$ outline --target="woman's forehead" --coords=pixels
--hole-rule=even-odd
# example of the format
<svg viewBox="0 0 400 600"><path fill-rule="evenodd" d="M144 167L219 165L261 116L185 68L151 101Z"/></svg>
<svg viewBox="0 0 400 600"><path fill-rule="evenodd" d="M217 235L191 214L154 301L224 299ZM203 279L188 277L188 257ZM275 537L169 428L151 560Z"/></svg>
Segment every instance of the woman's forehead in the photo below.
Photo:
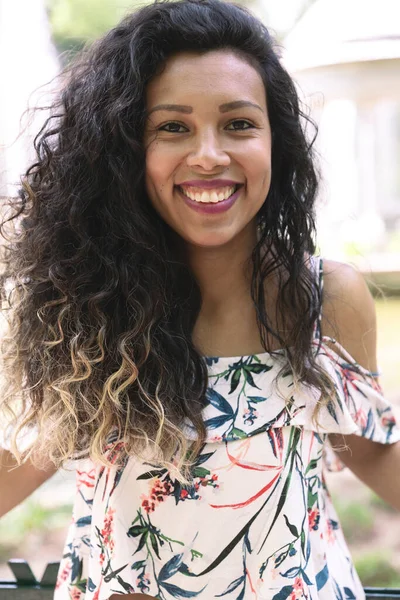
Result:
<svg viewBox="0 0 400 600"><path fill-rule="evenodd" d="M265 88L261 77L257 70L247 61L230 50L218 50L200 54L196 54L187 52L174 55L167 60L161 73L153 78L147 87L147 102L150 109L152 104L162 102L171 103L181 98L201 98L205 101L212 97L233 95L242 100L247 99L265 103Z"/></svg>

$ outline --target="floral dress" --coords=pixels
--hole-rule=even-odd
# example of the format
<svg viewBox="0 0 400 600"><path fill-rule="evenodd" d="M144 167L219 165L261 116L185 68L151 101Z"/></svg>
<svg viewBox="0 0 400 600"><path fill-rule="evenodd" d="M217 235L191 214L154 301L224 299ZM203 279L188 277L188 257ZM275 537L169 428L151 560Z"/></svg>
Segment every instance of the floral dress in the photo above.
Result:
<svg viewBox="0 0 400 600"><path fill-rule="evenodd" d="M324 479L323 468L334 470L344 468L328 444L327 433L356 434L384 444L398 442L400 437L390 405L383 396L374 374L364 369L332 338L320 338L320 318L315 327L313 346L318 363L330 374L335 383L336 397L320 411L318 429L311 418L320 394L300 385L296 389L289 371L275 378L282 366L282 351L240 357L206 358L209 370L208 403L204 410L207 440L193 468L193 483L189 486L180 485L165 468L130 457L122 466L109 468L86 461L78 467L76 501L54 596L55 600L106 600L113 594L141 592L162 600L187 598L237 600L361 600L365 595L355 569ZM322 286L322 259L313 258L317 286ZM118 441L111 440L108 450L111 462L121 448Z"/></svg>

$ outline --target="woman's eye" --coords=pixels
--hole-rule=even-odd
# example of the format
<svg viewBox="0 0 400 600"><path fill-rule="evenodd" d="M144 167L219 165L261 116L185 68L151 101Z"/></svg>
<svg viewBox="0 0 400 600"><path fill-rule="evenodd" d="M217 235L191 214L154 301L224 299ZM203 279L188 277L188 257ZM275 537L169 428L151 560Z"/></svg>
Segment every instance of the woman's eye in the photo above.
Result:
<svg viewBox="0 0 400 600"><path fill-rule="evenodd" d="M228 127L233 126L233 130L237 131L244 130L252 128L254 128L253 124L246 120L235 120L228 125L230 126Z"/></svg>
<svg viewBox="0 0 400 600"><path fill-rule="evenodd" d="M170 122L165 124L158 128L159 131L164 131L174 133L182 133L186 131L186 128L182 125L178 123L174 122ZM184 131L180 131L179 129L184 129Z"/></svg>

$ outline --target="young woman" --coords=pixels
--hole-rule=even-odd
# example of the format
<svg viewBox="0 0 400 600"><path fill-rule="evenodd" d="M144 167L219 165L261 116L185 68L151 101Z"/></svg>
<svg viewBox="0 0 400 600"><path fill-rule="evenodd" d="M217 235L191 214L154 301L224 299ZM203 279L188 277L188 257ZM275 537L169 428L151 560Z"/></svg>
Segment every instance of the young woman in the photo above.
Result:
<svg viewBox="0 0 400 600"><path fill-rule="evenodd" d="M323 464L331 469L346 466L390 504L400 509L400 433L377 381L374 304L362 277L352 268L315 257L313 214L318 179L293 82L281 65L267 29L243 8L218 0L161 2L136 11L83 54L70 72L56 110L36 140L37 162L27 171L11 223L19 223L4 252L3 300L10 308L10 332L3 342L5 385L2 400L5 413L14 417L0 475L3 514L67 461L77 460L76 502L55 593L56 600L132 597L256 600L364 598L323 478Z"/></svg>

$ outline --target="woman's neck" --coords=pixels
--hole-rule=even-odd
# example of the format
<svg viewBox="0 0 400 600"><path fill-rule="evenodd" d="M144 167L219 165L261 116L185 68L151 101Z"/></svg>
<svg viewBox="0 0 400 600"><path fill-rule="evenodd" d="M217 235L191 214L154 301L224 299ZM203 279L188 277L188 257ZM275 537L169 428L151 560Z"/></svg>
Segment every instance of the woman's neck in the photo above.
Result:
<svg viewBox="0 0 400 600"><path fill-rule="evenodd" d="M201 314L203 318L212 319L218 318L219 314L226 314L231 308L236 307L240 304L251 302L250 288L251 284L251 255L257 240L257 232L248 228L236 238L229 243L218 247L208 248L191 246L188 250L188 260L192 271L200 288L202 299Z"/></svg>
<svg viewBox="0 0 400 600"><path fill-rule="evenodd" d="M202 299L202 306L192 333L193 342L201 353L208 356L233 356L255 354L265 351L261 342L254 303L251 296L252 267L251 254L257 241L256 232L251 236L247 231L240 240L235 239L231 244L212 249L202 248L191 248L189 254L190 266L200 288ZM270 300L273 304L272 294Z"/></svg>

